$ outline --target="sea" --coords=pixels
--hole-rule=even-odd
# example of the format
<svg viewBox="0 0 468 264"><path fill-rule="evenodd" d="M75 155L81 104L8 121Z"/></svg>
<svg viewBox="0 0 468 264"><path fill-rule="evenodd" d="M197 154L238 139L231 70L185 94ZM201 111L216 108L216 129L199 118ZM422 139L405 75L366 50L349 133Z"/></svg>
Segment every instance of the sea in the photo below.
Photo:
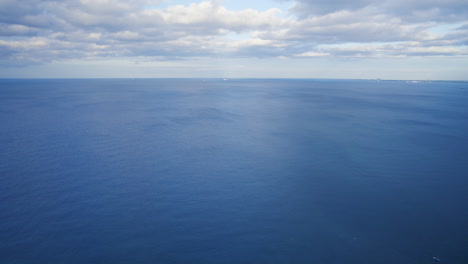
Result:
<svg viewBox="0 0 468 264"><path fill-rule="evenodd" d="M269 79L0 79L0 264L284 264L415 264L436 263L435 257L448 264L468 264L468 82L418 82L363 80Z"/></svg>

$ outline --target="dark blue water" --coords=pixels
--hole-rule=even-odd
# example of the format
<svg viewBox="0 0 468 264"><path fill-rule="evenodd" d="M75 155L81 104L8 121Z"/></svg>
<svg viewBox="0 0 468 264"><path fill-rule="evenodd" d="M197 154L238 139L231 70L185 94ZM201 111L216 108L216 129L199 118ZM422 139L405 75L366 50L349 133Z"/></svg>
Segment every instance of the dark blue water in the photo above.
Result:
<svg viewBox="0 0 468 264"><path fill-rule="evenodd" d="M433 263L432 256L440 256L444 264L468 263L468 88L466 83L420 83L353 81L285 80L231 80L227 82L215 80L128 80L110 79L106 80L0 80L0 263L14 264L61 263L175 263L205 264L218 263L303 263L326 264L369 263Z"/></svg>

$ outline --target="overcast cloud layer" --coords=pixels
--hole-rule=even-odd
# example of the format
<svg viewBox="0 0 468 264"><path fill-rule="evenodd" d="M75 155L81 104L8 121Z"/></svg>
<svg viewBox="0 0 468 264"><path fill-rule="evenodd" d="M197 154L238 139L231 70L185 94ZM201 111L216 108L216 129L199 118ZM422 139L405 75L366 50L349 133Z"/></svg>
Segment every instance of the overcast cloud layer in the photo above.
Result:
<svg viewBox="0 0 468 264"><path fill-rule="evenodd" d="M220 1L195 1L191 3L177 4L181 1L145 0L83 0L79 1L63 0L0 0L0 67L20 67L38 64L45 64L70 60L109 60L117 58L128 58L140 61L164 61L209 58L261 58L296 59L333 58L348 59L371 58L448 57L466 60L468 53L468 0L335 0L321 1L317 0L277 1L290 3L291 8L282 10L277 8L259 10L251 9L247 6L230 10Z"/></svg>

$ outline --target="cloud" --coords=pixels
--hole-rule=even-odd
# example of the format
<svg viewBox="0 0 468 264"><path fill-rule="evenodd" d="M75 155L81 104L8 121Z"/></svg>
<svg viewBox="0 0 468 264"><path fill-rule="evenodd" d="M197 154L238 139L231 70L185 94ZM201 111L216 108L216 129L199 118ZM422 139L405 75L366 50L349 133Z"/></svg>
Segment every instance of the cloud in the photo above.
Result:
<svg viewBox="0 0 468 264"><path fill-rule="evenodd" d="M0 36L32 36L37 35L40 31L39 29L23 25L13 24L0 24Z"/></svg>
<svg viewBox="0 0 468 264"><path fill-rule="evenodd" d="M364 57L379 58L404 58L416 56L422 57L433 56L446 56L450 57L461 56L468 56L468 49L464 47L446 45L442 46L432 45L424 45L416 41L414 42L404 42L391 44L381 43L367 44L355 43L351 43L343 46L339 45L319 46L319 49L326 54L333 56L345 58L360 58Z"/></svg>
<svg viewBox="0 0 468 264"><path fill-rule="evenodd" d="M315 0L297 0L290 11L304 17L327 14L345 10L352 11L363 9L373 9L385 14L401 18L406 21L421 22L430 20L433 21L462 21L468 19L468 2L464 0L447 0L443 1L437 0L383 0L379 1L373 0L357 0L353 1L341 0L331 0L327 1Z"/></svg>
<svg viewBox="0 0 468 264"><path fill-rule="evenodd" d="M368 0L347 1L343 0L332 0L327 2L311 0L298 0L289 12L275 8L260 11L252 9L229 10L219 1L204 1L183 5L169 5L163 8L160 4L167 1L149 0L64 0L26 0L22 1L2 0L0 4L0 59L3 65L15 66L73 59L86 60L108 59L118 57L133 57L164 60L223 56L227 57L294 58L330 57L334 56L351 57L361 57L386 56L390 57L419 56L466 56L468 26L466 22L468 14L466 1L449 0L438 3L433 0L384 1ZM440 32L435 32L434 27L455 22L459 26Z"/></svg>
<svg viewBox="0 0 468 264"><path fill-rule="evenodd" d="M275 31L267 31L256 33L256 36L267 38L291 40L303 40L312 41L316 43L328 43L351 42L359 41L364 42L387 41L420 40L430 38L430 34L427 30L428 26L416 24L416 25L403 23L400 19L381 14L370 12L366 10L354 11L356 12L346 11L340 11L320 16L309 17L301 20L296 21L287 28Z"/></svg>
<svg viewBox="0 0 468 264"><path fill-rule="evenodd" d="M306 58L315 57L322 57L331 55L330 53L322 52L304 52L304 53L293 55L296 57L308 57Z"/></svg>

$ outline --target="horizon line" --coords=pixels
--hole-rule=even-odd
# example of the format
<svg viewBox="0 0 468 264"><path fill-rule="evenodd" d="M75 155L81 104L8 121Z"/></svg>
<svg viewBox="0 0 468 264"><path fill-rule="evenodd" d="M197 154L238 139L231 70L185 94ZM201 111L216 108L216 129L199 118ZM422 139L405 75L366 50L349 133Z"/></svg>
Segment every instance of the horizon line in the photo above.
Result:
<svg viewBox="0 0 468 264"><path fill-rule="evenodd" d="M467 80L445 79L392 79L370 78L318 78L296 77L292 77L288 78L284 77L229 77L230 78L222 77L33 77L35 78L27 77L0 77L0 80L68 80L96 80L103 79L101 80L119 79L126 80L149 79L196 79L200 80L204 79L215 80L217 79L226 81L231 80L246 80L250 79L263 80L341 80L360 81L393 82L391 81L400 82L424 82L428 83L433 82L451 82L468 83L468 78Z"/></svg>

